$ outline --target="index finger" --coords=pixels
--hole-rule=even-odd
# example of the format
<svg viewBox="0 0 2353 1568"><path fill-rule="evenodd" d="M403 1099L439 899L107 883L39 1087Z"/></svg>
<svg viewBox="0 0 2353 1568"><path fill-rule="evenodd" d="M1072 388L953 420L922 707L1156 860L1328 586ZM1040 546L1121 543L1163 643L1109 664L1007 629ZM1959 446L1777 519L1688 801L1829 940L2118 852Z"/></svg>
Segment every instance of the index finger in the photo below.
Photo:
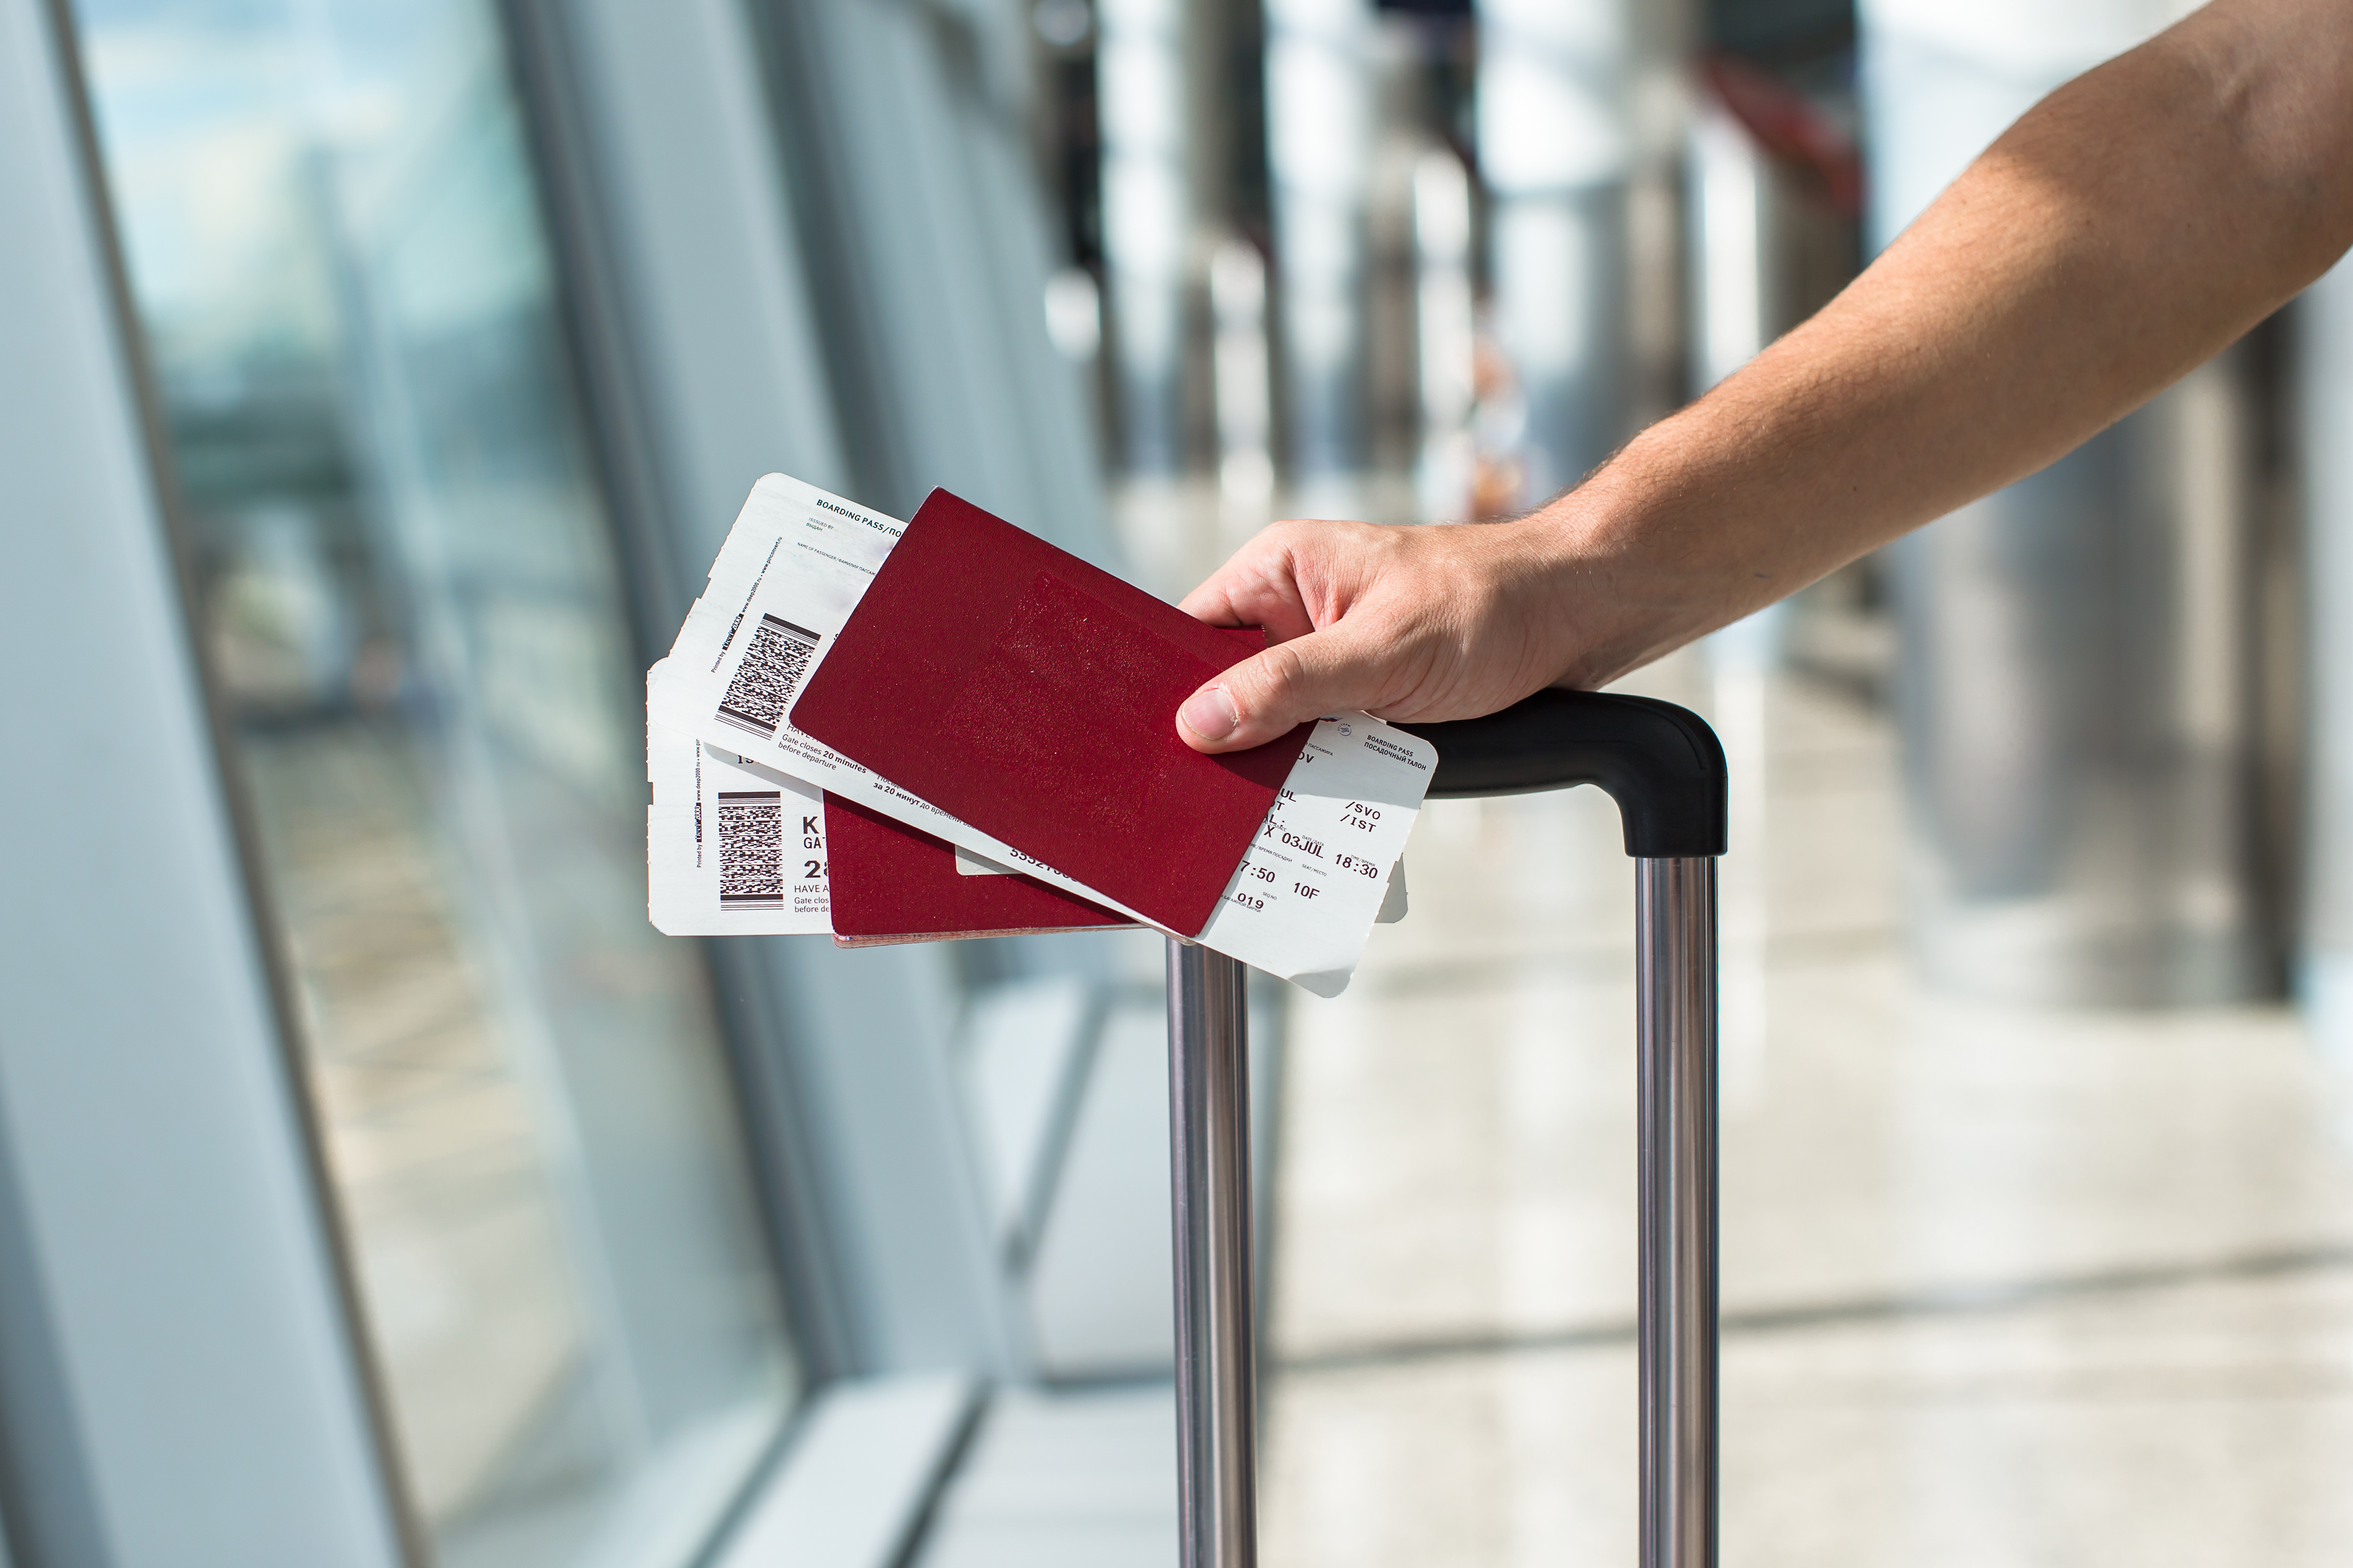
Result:
<svg viewBox="0 0 2353 1568"><path fill-rule="evenodd" d="M1245 547L1181 600L1178 607L1199 620L1220 626L1263 626L1272 642L1286 641L1316 630L1300 593L1287 556Z"/></svg>

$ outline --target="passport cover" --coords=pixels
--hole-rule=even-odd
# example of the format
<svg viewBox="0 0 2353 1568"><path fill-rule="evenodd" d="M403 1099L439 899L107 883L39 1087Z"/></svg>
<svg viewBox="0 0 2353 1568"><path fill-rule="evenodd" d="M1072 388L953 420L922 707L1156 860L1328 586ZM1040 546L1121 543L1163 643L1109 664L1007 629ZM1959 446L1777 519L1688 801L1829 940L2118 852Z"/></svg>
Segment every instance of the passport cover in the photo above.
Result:
<svg viewBox="0 0 2353 1568"><path fill-rule="evenodd" d="M957 872L954 848L947 842L828 792L824 806L832 926L838 943L852 946L1134 925L1124 917L1022 875L967 876Z"/></svg>
<svg viewBox="0 0 2353 1568"><path fill-rule="evenodd" d="M1174 931L1200 932L1314 729L1312 722L1250 752L1211 756L1191 751L1174 731L1176 709L1201 683L1264 646L1263 632L1212 627L941 489L915 512L790 712L794 726L914 795Z"/></svg>

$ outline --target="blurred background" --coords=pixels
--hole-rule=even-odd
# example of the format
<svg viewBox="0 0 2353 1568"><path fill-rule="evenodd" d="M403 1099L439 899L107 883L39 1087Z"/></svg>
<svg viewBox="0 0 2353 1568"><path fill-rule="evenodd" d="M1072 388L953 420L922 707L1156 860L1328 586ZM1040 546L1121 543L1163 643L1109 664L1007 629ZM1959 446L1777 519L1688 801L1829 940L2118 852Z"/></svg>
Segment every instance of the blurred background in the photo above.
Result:
<svg viewBox="0 0 2353 1568"><path fill-rule="evenodd" d="M645 921L640 692L752 481L779 469L902 517L940 484L1173 598L1275 516L1495 519L1540 504L1829 300L2020 111L2187 9L2172 0L0 0L0 472L8 475L0 641L9 668L0 895L0 1566L347 1563L480 1568L1165 1564L1175 1558L1165 1064L1157 940L1136 932L839 952L812 939L663 940ZM1725 1559L1743 1565L2337 1563L2353 1544L2353 284L2347 268L2080 453L1630 680L1710 716L1735 770L1724 966ZM1430 807L1407 854L1412 908L1332 1004L1261 980L1251 997L1264 1299L1264 1551L1296 1568L1627 1562L1634 1554L1632 881L1608 800L1588 792Z"/></svg>

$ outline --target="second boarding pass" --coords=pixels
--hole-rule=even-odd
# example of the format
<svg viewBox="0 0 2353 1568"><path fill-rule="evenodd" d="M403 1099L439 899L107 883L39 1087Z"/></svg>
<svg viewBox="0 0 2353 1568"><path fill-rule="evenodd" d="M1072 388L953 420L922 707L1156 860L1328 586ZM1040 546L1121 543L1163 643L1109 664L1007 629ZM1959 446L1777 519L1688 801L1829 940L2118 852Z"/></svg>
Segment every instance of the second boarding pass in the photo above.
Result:
<svg viewBox="0 0 2353 1568"><path fill-rule="evenodd" d="M794 700L903 530L903 523L783 476L768 475L754 488L670 654L649 676L649 715L760 764L859 802L942 838L981 859L1015 868L1148 924L1155 922L923 800L793 728L787 717ZM1375 917L1392 898L1391 878L1430 780L1436 753L1427 742L1359 711L1322 718L1202 931L1176 933L1327 997L1345 989Z"/></svg>

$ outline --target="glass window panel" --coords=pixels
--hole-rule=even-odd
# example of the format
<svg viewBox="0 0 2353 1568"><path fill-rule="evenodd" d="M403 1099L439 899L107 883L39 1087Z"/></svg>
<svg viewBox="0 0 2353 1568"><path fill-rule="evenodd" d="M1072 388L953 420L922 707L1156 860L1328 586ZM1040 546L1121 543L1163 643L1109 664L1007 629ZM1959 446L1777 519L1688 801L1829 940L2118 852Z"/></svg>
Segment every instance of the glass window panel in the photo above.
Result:
<svg viewBox="0 0 2353 1568"><path fill-rule="evenodd" d="M196 559L196 614L232 714L232 746L259 826L271 904L301 994L311 1083L411 1488L446 1565L682 1561L774 1437L797 1389L699 955L644 921L639 689L614 549L555 310L554 268L491 0L81 0L75 8L104 158Z"/></svg>

